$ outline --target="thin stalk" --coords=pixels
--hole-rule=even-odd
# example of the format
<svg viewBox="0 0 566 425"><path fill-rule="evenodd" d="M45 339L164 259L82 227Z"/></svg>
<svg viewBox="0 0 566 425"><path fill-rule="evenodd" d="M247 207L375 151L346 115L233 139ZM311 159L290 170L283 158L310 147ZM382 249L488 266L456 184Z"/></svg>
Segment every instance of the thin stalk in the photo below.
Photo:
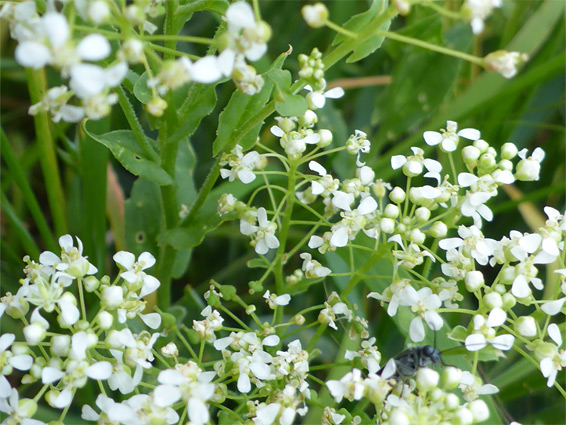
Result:
<svg viewBox="0 0 566 425"><path fill-rule="evenodd" d="M57 161L55 142L52 137L47 111L43 111L34 116L34 123L36 136L36 140L40 148L41 154L40 160L50 209L52 216L56 235L62 235L67 233L66 210L66 201L65 199ZM37 70L26 68L26 74L31 102L33 104L40 102L46 90L45 69Z"/></svg>

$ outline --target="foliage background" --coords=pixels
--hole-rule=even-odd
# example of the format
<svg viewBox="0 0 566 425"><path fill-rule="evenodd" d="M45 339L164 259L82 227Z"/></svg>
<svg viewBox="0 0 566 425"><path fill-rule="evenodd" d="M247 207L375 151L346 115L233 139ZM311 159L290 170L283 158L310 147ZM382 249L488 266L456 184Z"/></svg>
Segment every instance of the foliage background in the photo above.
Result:
<svg viewBox="0 0 566 425"><path fill-rule="evenodd" d="M499 49L528 52L532 59L512 81L482 71L459 60L386 40L380 50L356 63L339 62L326 73L330 85L342 85L347 93L341 100L330 102L318 114L323 127L333 130L335 145L342 144L355 128L367 132L373 146L367 160L381 178L395 183L389 163L392 154L405 154L411 146L426 147L421 136L423 131L440 129L448 119L458 121L461 127L480 128L483 138L496 148L510 140L520 148L542 147L546 153L540 182L517 183L491 203L496 218L486 226L485 234L497 239L514 229L533 232L544 218L542 208L547 204L564 212L566 180L565 173L565 50L564 3L559 0L538 1L508 1L488 20L485 32L474 40L468 25L442 18L423 7L415 7L408 17L395 19L390 30L438 44L443 44L479 55ZM159 224L163 213L157 185L131 175L114 160L107 149L68 124L54 126L66 201L67 231L82 238L90 260L103 272L113 251L125 248L137 254L146 250L158 253ZM27 253L37 260L40 250L53 249L53 240L40 231L37 220L32 217L26 199L26 187L13 162L13 157L35 196L47 223L52 223L39 161L41 153L34 140L33 119L26 114L29 104L25 71L13 61L14 43L9 38L7 25L1 26L1 59L2 192L1 293L17 288L22 266L21 258ZM192 323L203 305L202 295L208 288L210 279L236 285L241 296L246 296L249 281L259 277L262 271L245 266L255 255L233 221L212 230L198 247L181 250L177 255L172 293L176 305L182 306L185 323ZM565 403L556 390L546 388L545 380L535 368L511 350L507 361L483 365L484 378L501 389L492 406L499 413L491 419L506 422L507 413L523 424L566 422ZM262 16L274 30L267 55L255 65L261 73L290 44L294 51L284 64L296 75L298 53L309 53L314 46L327 52L335 35L328 29L309 30L299 13L304 1L260 1ZM212 147L219 116L234 89L232 82L215 87L218 101L211 113L205 117L184 151L185 170L179 170L183 203L190 205L213 162ZM403 350L407 323L401 326L360 292L352 295L369 324L385 359ZM220 16L198 11L183 29L182 34L213 36ZM369 7L368 1L327 1L331 19L340 24ZM336 278L325 285L312 288L297 301L305 306L320 303L331 291L344 285L342 278ZM116 105L110 118L87 124L96 133L128 128L124 115ZM321 340L318 363L332 362L339 347L348 344L328 338ZM331 166L340 179L350 177L351 159L345 153L333 156ZM262 143L276 147L277 140L267 131L272 122L269 118L261 134ZM326 255L335 272L347 265L337 254ZM388 282L378 279L367 279L366 290L382 290ZM203 55L201 47L180 43L178 49ZM58 75L48 70L49 87L57 84ZM445 357L448 364L458 364L461 353ZM216 192L234 191L233 186L222 182ZM304 235L299 231L290 234L290 242L301 240ZM439 334L439 347L455 345ZM151 136L152 123L142 117L142 124ZM12 327L11 319L4 316L1 329ZM298 262L287 264L288 271L301 266ZM336 368L332 375L341 376L343 372ZM563 371L558 379L566 383Z"/></svg>

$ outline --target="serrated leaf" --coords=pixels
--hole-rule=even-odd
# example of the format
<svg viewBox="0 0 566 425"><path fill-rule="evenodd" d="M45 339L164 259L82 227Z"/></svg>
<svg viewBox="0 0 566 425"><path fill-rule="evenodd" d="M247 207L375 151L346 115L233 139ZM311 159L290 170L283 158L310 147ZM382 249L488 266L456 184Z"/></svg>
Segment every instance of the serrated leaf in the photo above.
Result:
<svg viewBox="0 0 566 425"><path fill-rule="evenodd" d="M215 88L216 84L211 84L189 83L185 96L185 100L177 110L177 114L180 125L171 136L171 140L174 142L181 139L190 137L196 130L203 118L211 113L216 105L217 99Z"/></svg>
<svg viewBox="0 0 566 425"><path fill-rule="evenodd" d="M85 132L95 140L108 148L123 167L136 176L142 177L161 186L172 184L173 180L169 174L154 162L143 157L142 151L138 144L132 131L128 130L119 130L100 135L96 135L87 129L88 120L84 125ZM151 139L147 138L151 144L155 143Z"/></svg>
<svg viewBox="0 0 566 425"><path fill-rule="evenodd" d="M233 134L247 122L249 118L263 108L271 96L273 88L273 83L268 79L264 85L263 89L258 93L252 96L247 95L237 91L234 92L227 105L219 116L219 122L217 132L217 136L213 144L213 155L215 156L224 150L229 141L233 139ZM241 137L238 143L245 150L251 147L257 139L260 130L263 124L263 121ZM284 61L291 52L285 52L276 59L267 73L275 69L280 69Z"/></svg>
<svg viewBox="0 0 566 425"><path fill-rule="evenodd" d="M133 89L133 93L136 98L144 105L148 103L152 99L152 95L151 91L147 85L148 77L147 73L144 72L135 82Z"/></svg>
<svg viewBox="0 0 566 425"><path fill-rule="evenodd" d="M352 17L342 26L352 32L358 33L362 29L374 18L385 11L388 3L387 0L374 0L369 10ZM352 54L347 58L346 63L352 63L361 60L372 53L380 47L384 40L383 36L372 35L362 42L354 44L352 50ZM332 45L348 40L348 36L338 33L334 39ZM392 22L389 19L378 28L382 30L387 30Z"/></svg>

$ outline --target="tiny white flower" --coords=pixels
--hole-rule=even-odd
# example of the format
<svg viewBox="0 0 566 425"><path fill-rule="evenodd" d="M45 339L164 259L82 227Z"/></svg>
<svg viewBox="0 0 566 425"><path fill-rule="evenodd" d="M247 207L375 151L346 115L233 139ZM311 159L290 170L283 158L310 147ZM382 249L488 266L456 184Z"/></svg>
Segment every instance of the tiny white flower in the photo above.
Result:
<svg viewBox="0 0 566 425"><path fill-rule="evenodd" d="M242 147L240 145L236 145L229 154L223 154L219 164L223 166L229 165L230 169L221 168L220 173L223 179L228 178L230 182L235 180L236 177L245 184L252 182L256 177L253 171L256 163L260 158L259 152L251 151L244 155Z"/></svg>
<svg viewBox="0 0 566 425"><path fill-rule="evenodd" d="M240 220L240 231L245 235L253 235L254 239L251 243L255 245L255 252L264 256L269 250L278 248L280 244L279 241L275 235L276 225L273 221L268 221L265 208L260 207L257 211L258 226L253 225L244 220Z"/></svg>
<svg viewBox="0 0 566 425"><path fill-rule="evenodd" d="M139 296L140 298L152 293L158 289L160 285L159 280L152 276L145 273L144 270L152 267L156 262L155 258L150 252L144 252L140 254L137 261L133 253L124 251L120 251L113 256L114 261L121 267L122 271L120 275L128 284L128 288L132 291L140 291Z"/></svg>
<svg viewBox="0 0 566 425"><path fill-rule="evenodd" d="M331 273L331 269L323 266L317 261L312 259L311 254L305 252L300 254L300 258L304 260L302 268L307 278L311 278L324 277Z"/></svg>
<svg viewBox="0 0 566 425"><path fill-rule="evenodd" d="M482 136L478 130L471 128L466 128L458 131L458 124L453 121L447 121L446 130L441 130L441 132L429 131L424 132L423 136L427 145L434 146L440 144L443 151L450 152L455 151L458 145L459 137L462 137L471 140L477 140Z"/></svg>
<svg viewBox="0 0 566 425"><path fill-rule="evenodd" d="M333 99L337 99L343 97L345 91L340 87L336 87L325 92L322 90L314 91L310 85L305 85L304 89L310 92L306 97L311 109L318 108L323 108L325 104L327 98Z"/></svg>

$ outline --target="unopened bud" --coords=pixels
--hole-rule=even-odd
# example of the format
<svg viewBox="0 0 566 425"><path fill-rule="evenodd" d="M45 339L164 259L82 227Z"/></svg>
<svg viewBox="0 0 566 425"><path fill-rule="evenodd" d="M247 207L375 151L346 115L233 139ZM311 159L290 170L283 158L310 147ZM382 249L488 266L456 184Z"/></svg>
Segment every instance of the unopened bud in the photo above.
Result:
<svg viewBox="0 0 566 425"><path fill-rule="evenodd" d="M294 316L293 320L294 324L298 325L299 326L303 325L305 321L305 317L303 315L299 314L298 314Z"/></svg>
<svg viewBox="0 0 566 425"><path fill-rule="evenodd" d="M406 194L404 190L403 189L399 187L395 187L391 192L389 195L390 200L395 203L398 204L402 203L406 198Z"/></svg>
<svg viewBox="0 0 566 425"><path fill-rule="evenodd" d="M153 98L147 103L146 108L148 113L153 116L157 117L161 117L163 114L168 105L166 101L163 99L158 97L154 97L156 98Z"/></svg>
<svg viewBox="0 0 566 425"><path fill-rule="evenodd" d="M395 222L393 219L387 218L382 218L379 224L382 231L386 233L391 233L394 231L395 227Z"/></svg>
<svg viewBox="0 0 566 425"><path fill-rule="evenodd" d="M70 348L71 340L70 335L59 335L51 337L51 343L50 347L51 351L55 356L62 357L67 356Z"/></svg>
<svg viewBox="0 0 566 425"><path fill-rule="evenodd" d="M483 274L479 271L468 271L465 277L465 281L466 287L468 291L473 292L475 291L484 285L484 279Z"/></svg>
<svg viewBox="0 0 566 425"><path fill-rule="evenodd" d="M459 385L461 378L462 374L461 370L455 367L450 366L445 368L442 372L441 379L441 384L444 389L449 390L455 389Z"/></svg>
<svg viewBox="0 0 566 425"><path fill-rule="evenodd" d="M416 380L416 384L418 389L422 391L429 391L437 387L439 382L439 373L429 368L421 368L417 371Z"/></svg>
<svg viewBox="0 0 566 425"><path fill-rule="evenodd" d="M528 54L517 52L508 52L504 50L498 50L500 51L493 52L487 55L484 59L484 66L487 70L498 73L505 78L511 78L516 75L519 65L528 60Z"/></svg>
<svg viewBox="0 0 566 425"><path fill-rule="evenodd" d="M109 286L104 288L102 292L101 300L103 305L110 310L115 309L122 304L123 300L123 292L122 287L118 286Z"/></svg>
<svg viewBox="0 0 566 425"><path fill-rule="evenodd" d="M482 139L479 139L473 142L473 146L479 150L480 152L480 154L486 153L489 147L489 145L486 141Z"/></svg>
<svg viewBox="0 0 566 425"><path fill-rule="evenodd" d="M489 309L497 308L501 308L503 306L503 302L501 294L497 292L492 292L490 293L485 295L484 300L484 301L486 305Z"/></svg>
<svg viewBox="0 0 566 425"><path fill-rule="evenodd" d="M501 148L501 155L502 159L505 159L510 160L517 156L518 150L518 149L515 144L509 142L504 144L503 144Z"/></svg>
<svg viewBox="0 0 566 425"><path fill-rule="evenodd" d="M383 216L389 218L394 219L398 217L400 212L400 210L398 206L394 204L388 204L384 209Z"/></svg>
<svg viewBox="0 0 566 425"><path fill-rule="evenodd" d="M435 238L442 238L446 236L448 229L446 224L441 221L437 221L430 227L429 231L428 231L431 236Z"/></svg>
<svg viewBox="0 0 566 425"><path fill-rule="evenodd" d="M469 425L473 423L474 419L474 418L471 412L466 408L464 407L460 407L455 413L454 421L454 425Z"/></svg>
<svg viewBox="0 0 566 425"><path fill-rule="evenodd" d="M537 332L536 322L533 317L529 316L522 316L517 319L514 325L514 329L522 336L527 337L532 337L536 336Z"/></svg>
<svg viewBox="0 0 566 425"><path fill-rule="evenodd" d="M318 131L319 137L320 135L320 140L317 145L319 148L325 147L331 144L333 139L333 136L331 131L326 129L322 129Z"/></svg>
<svg viewBox="0 0 566 425"><path fill-rule="evenodd" d="M23 328L23 330L25 339L29 345L36 345L44 339L46 335L46 331L44 327L37 323L33 323Z"/></svg>
<svg viewBox="0 0 566 425"><path fill-rule="evenodd" d="M97 316L97 321L101 329L106 330L110 328L112 326L113 322L113 315L106 311L101 311Z"/></svg>
<svg viewBox="0 0 566 425"><path fill-rule="evenodd" d="M162 354L166 357L177 357L179 354L178 348L174 342L169 343L163 347L161 349Z"/></svg>
<svg viewBox="0 0 566 425"><path fill-rule="evenodd" d="M429 220L430 216L431 216L431 212L428 208L424 207L419 207L415 212L415 216L419 222L423 223Z"/></svg>
<svg viewBox="0 0 566 425"><path fill-rule="evenodd" d="M468 407L472 415L475 422L483 422L489 418L489 409L485 402L480 399L478 399L471 402Z"/></svg>
<svg viewBox="0 0 566 425"><path fill-rule="evenodd" d="M96 277L92 276L88 276L83 279L83 284L86 291L90 293L95 291L99 287L100 283L100 282Z"/></svg>
<svg viewBox="0 0 566 425"><path fill-rule="evenodd" d="M317 3L313 5L307 5L302 8L302 15L307 25L313 28L319 28L325 25L329 15L329 12L326 6L322 3Z"/></svg>

